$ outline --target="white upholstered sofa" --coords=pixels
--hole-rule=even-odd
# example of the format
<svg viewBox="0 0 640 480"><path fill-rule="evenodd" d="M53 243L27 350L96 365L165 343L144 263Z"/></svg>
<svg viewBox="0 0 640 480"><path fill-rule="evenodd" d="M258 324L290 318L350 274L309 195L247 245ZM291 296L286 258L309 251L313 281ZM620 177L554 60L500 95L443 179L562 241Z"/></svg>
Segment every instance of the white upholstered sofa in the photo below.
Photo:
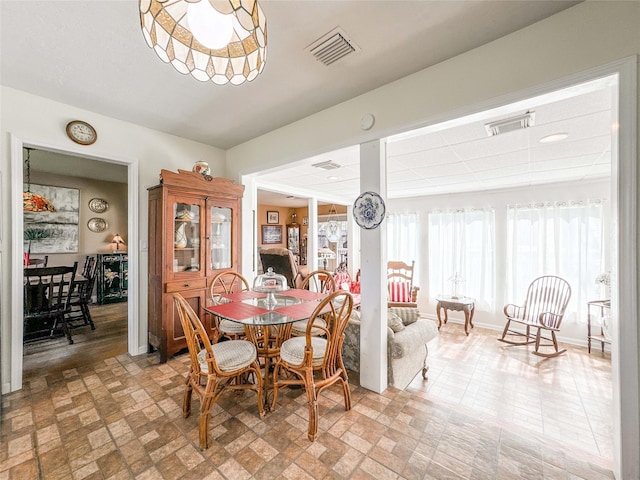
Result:
<svg viewBox="0 0 640 480"><path fill-rule="evenodd" d="M388 384L399 389L405 389L416 375L422 372L424 378L426 374L426 361L428 353L427 343L438 335L438 330L435 322L425 318L421 318L418 308L396 307L391 307L388 314L387 340ZM356 372L360 372L360 312L354 310L345 331L345 340L343 346L343 358L346 368Z"/></svg>

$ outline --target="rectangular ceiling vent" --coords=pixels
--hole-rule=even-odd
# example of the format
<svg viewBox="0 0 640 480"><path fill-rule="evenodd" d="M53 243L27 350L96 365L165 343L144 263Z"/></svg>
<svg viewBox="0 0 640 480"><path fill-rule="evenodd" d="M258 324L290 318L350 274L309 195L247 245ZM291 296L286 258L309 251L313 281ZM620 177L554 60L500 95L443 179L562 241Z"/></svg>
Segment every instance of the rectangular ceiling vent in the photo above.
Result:
<svg viewBox="0 0 640 480"><path fill-rule="evenodd" d="M337 169L341 167L342 166L330 160L326 161L317 163L311 165L314 167L326 170L330 170Z"/></svg>
<svg viewBox="0 0 640 480"><path fill-rule="evenodd" d="M517 130L529 128L535 125L535 112L528 112L524 114L514 117L493 122L485 124L485 128L488 136L493 136Z"/></svg>
<svg viewBox="0 0 640 480"><path fill-rule="evenodd" d="M348 35L338 27L333 30L311 44L304 50L311 53L318 61L322 62L325 66L329 66L348 55L362 51L355 43L350 40Z"/></svg>

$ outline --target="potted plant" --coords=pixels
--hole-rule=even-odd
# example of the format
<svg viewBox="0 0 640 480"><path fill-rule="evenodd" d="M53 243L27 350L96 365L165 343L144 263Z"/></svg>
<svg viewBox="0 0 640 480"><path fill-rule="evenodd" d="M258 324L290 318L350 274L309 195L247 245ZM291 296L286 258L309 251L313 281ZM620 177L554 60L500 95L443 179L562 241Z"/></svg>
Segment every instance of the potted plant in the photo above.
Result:
<svg viewBox="0 0 640 480"><path fill-rule="evenodd" d="M26 227L23 232L23 240L27 242L27 247L24 256L25 267L29 263L29 259L31 246L31 242L40 240L51 237L52 233L49 229L40 227Z"/></svg>

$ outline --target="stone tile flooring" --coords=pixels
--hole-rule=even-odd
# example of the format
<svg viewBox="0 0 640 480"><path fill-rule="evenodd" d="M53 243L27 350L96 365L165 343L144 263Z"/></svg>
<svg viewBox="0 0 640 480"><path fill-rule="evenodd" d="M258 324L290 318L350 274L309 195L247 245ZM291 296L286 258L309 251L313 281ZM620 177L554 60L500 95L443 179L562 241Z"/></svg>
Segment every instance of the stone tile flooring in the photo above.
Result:
<svg viewBox="0 0 640 480"><path fill-rule="evenodd" d="M183 379L189 365L185 354L160 365L155 354L130 357L125 354L25 380L23 390L3 396L0 451L0 479L275 479L493 479L613 479L604 456L608 448L597 437L611 427L603 412L610 407L605 385L610 363L598 353L587 356L586 349L573 349L562 358L543 361L528 354L524 348L506 350L494 340L497 333L475 328L469 337L457 333L463 327L449 323L431 347L430 380L424 383L419 375L405 392L390 387L381 396L358 386L356 375L352 375L352 410L346 413L338 386L321 393L319 435L314 444L307 440L307 411L301 390L292 390L280 396L277 409L261 419L257 412L255 395L229 392L213 407L210 428L211 447L205 451L198 450L197 399L191 418L182 418ZM583 443L559 438L566 431L579 437L587 427L578 425L586 418L594 438ZM576 374L576 366L596 372ZM578 410L575 397L579 397L584 405ZM593 403L587 398L591 388Z"/></svg>

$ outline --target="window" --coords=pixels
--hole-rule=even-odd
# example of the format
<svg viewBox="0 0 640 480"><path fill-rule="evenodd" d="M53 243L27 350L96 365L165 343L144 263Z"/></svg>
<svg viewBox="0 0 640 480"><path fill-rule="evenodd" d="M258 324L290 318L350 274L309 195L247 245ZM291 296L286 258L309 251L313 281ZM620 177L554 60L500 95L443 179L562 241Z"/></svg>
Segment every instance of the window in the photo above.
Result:
<svg viewBox="0 0 640 480"><path fill-rule="evenodd" d="M507 264L506 293L508 301L517 301L524 298L528 287L532 280L542 275L557 275L567 280L572 288L572 296L564 319L586 321L586 302L597 298L595 278L605 271L603 209L602 200L591 201L557 202L522 205L509 205L507 215Z"/></svg>
<svg viewBox="0 0 640 480"><path fill-rule="evenodd" d="M462 276L463 282L459 284L458 293L475 298L477 307L493 311L495 300L495 213L493 209L471 209L445 212L429 212L429 295L432 300L439 294L453 294L452 276Z"/></svg>
<svg viewBox="0 0 640 480"><path fill-rule="evenodd" d="M387 260L401 261L410 265L414 260L416 266L413 281L414 285L419 285L418 271L419 257L418 247L419 243L419 230L418 215L415 213L407 214L389 214L387 218Z"/></svg>

